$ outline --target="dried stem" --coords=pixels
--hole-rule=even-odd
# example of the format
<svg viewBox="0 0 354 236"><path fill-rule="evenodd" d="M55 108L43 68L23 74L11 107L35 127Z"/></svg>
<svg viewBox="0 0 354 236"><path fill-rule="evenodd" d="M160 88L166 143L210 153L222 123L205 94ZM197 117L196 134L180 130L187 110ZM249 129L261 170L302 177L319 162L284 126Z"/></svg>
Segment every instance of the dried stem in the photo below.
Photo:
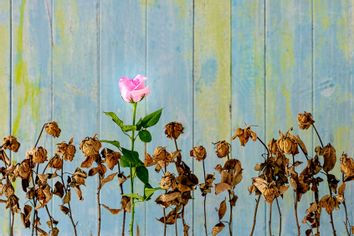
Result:
<svg viewBox="0 0 354 236"><path fill-rule="evenodd" d="M229 198L229 205L230 209L229 222L229 235L232 236L232 230L233 216L232 211L233 213L233 207L231 201L231 193L230 191L228 192Z"/></svg>
<svg viewBox="0 0 354 236"><path fill-rule="evenodd" d="M282 216L281 209L279 205L278 198L276 198L276 202L279 215L279 236L281 236L282 230Z"/></svg>
<svg viewBox="0 0 354 236"><path fill-rule="evenodd" d="M269 210L269 219L268 223L269 229L269 236L272 236L272 203L270 203Z"/></svg>
<svg viewBox="0 0 354 236"><path fill-rule="evenodd" d="M203 207L204 217L204 226L205 234L206 236L208 235L207 228L207 223L206 208L206 204L207 194L205 194L204 197ZM205 162L204 160L202 161L203 167L204 183L206 183L206 173L205 166Z"/></svg>
<svg viewBox="0 0 354 236"><path fill-rule="evenodd" d="M99 181L97 189L97 204L98 216L97 214L98 222L98 230L97 235L100 236L101 234L101 204L100 199L101 187L101 183L102 177L99 173L99 178L98 176Z"/></svg>
<svg viewBox="0 0 354 236"><path fill-rule="evenodd" d="M178 226L177 228L178 224L177 226L178 212L177 207L176 207L175 222L174 226L175 224L175 235L178 236Z"/></svg>
<svg viewBox="0 0 354 236"><path fill-rule="evenodd" d="M254 236L253 235L255 229L256 223L257 214L260 200L261 196L260 194L256 200L256 204L254 213L253 222L252 229L250 235L250 236Z"/></svg>
<svg viewBox="0 0 354 236"><path fill-rule="evenodd" d="M294 190L294 211L296 223L297 228L298 236L300 236L301 232L300 230L300 226L298 216L298 212L297 207L298 209L298 204L297 193L295 189ZM292 155L292 156L292 162L294 165L295 161L294 155Z"/></svg>
<svg viewBox="0 0 354 236"><path fill-rule="evenodd" d="M127 211L123 210L123 215L122 230L122 236L126 235L125 234L125 228L126 216L126 212ZM119 184L121 196L125 195L124 194L123 184L121 183ZM118 161L118 173L120 174L122 173L120 168L120 164Z"/></svg>
<svg viewBox="0 0 354 236"><path fill-rule="evenodd" d="M316 127L313 123L312 126L319 140L322 147L324 147L323 141L322 140Z"/></svg>
<svg viewBox="0 0 354 236"><path fill-rule="evenodd" d="M344 192L343 194L343 199L344 199L342 203L344 207L345 213L345 219L344 224L346 229L347 235L348 236L350 236L350 229L351 227L350 222L348 218L348 214L345 198ZM342 172L342 180L344 183L344 175Z"/></svg>
<svg viewBox="0 0 354 236"><path fill-rule="evenodd" d="M50 213L47 205L45 205L45 208L49 218L50 222L50 228L52 232L53 230L54 221L53 218Z"/></svg>
<svg viewBox="0 0 354 236"><path fill-rule="evenodd" d="M11 211L11 223L10 236L14 236L14 226L15 216L13 211Z"/></svg>
<svg viewBox="0 0 354 236"><path fill-rule="evenodd" d="M166 216L166 210L163 206L163 210L164 224L164 236L166 236L167 230L166 219L167 221ZM167 168L166 163L164 167L164 171L165 173L167 172ZM167 192L167 190L165 190L165 195Z"/></svg>
<svg viewBox="0 0 354 236"><path fill-rule="evenodd" d="M270 152L266 144L257 136L257 140L263 145L267 152L267 156L269 157L270 156Z"/></svg>

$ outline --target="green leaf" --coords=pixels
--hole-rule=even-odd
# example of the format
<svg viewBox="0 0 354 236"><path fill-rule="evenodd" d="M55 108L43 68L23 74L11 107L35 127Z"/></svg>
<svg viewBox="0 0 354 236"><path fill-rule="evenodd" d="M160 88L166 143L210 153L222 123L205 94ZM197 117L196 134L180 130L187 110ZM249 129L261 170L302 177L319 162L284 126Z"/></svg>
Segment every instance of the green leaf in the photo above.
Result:
<svg viewBox="0 0 354 236"><path fill-rule="evenodd" d="M120 127L124 126L123 125L123 121L113 112L104 112L104 114L112 118L113 121Z"/></svg>
<svg viewBox="0 0 354 236"><path fill-rule="evenodd" d="M161 188L157 187L157 188L147 187L145 185L144 192L144 200L146 201L150 200L152 196L154 193L155 192L159 190L161 190Z"/></svg>
<svg viewBox="0 0 354 236"><path fill-rule="evenodd" d="M121 148L120 143L119 141L115 140L100 140L100 142L107 143L108 143L118 148L119 150Z"/></svg>
<svg viewBox="0 0 354 236"><path fill-rule="evenodd" d="M123 125L121 128L123 132L127 132L135 130L134 131L136 130L136 126L132 125Z"/></svg>
<svg viewBox="0 0 354 236"><path fill-rule="evenodd" d="M145 165L143 163L139 158L139 156L138 152L129 150L124 148L122 148L122 152L123 156L121 157L120 162L122 167L136 167Z"/></svg>
<svg viewBox="0 0 354 236"><path fill-rule="evenodd" d="M136 124L136 128L137 126L136 130L140 130L142 127L142 118L140 118Z"/></svg>
<svg viewBox="0 0 354 236"><path fill-rule="evenodd" d="M147 130L141 130L140 132L139 130L138 136L139 134L139 138L142 139L140 140L146 143L151 142L152 138L151 133Z"/></svg>
<svg viewBox="0 0 354 236"><path fill-rule="evenodd" d="M136 173L138 178L145 184L149 184L149 174L147 168L144 166L139 166L137 167L136 168Z"/></svg>
<svg viewBox="0 0 354 236"><path fill-rule="evenodd" d="M155 125L159 120L161 116L162 110L163 109L160 109L144 117L141 123L142 127L147 128Z"/></svg>

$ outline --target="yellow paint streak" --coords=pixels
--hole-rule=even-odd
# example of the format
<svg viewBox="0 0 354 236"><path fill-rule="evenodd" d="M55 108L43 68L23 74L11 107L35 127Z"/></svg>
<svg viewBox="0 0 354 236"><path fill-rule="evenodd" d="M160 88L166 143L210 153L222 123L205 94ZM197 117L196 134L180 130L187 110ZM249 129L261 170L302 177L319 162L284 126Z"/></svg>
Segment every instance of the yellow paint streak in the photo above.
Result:
<svg viewBox="0 0 354 236"><path fill-rule="evenodd" d="M336 38L338 42L338 44L337 44L339 48L343 54L345 59L350 63L350 60L352 60L354 54L353 53L354 49L352 40L353 40L354 29L353 22L354 18L350 20L350 15L354 16L353 12L351 15L348 10L348 12L345 11L351 8L348 8L350 7L343 9L342 16L338 19L336 28L337 30Z"/></svg>
<svg viewBox="0 0 354 236"><path fill-rule="evenodd" d="M39 104L36 98L40 95L40 89L37 82L31 82L28 72L28 66L25 55L24 45L28 43L24 40L24 29L26 2L26 0L23 0L21 5L20 12L20 18L19 25L17 29L15 37L16 43L15 53L17 59L14 67L14 78L16 93L15 92L14 102L17 106L17 110L14 116L13 129L13 134L17 135L22 121L27 118L27 119L31 118L34 120L38 120L39 116ZM31 117L23 116L24 109L28 109L28 107L31 111Z"/></svg>
<svg viewBox="0 0 354 236"><path fill-rule="evenodd" d="M230 122L229 104L231 99L230 94L230 39L230 16L229 11L230 5L230 1L225 1L202 0L195 2L195 17L196 21L195 30L195 78L196 82L195 93L195 104L197 128L198 136L203 137L203 141L207 143L216 139L229 139L231 129ZM209 60L216 60L215 75L202 74L204 70L211 70L205 66L202 65ZM202 78L203 75L208 78Z"/></svg>
<svg viewBox="0 0 354 236"><path fill-rule="evenodd" d="M8 134L8 130L9 110L9 78L10 80L9 73L9 57L10 45L9 38L10 40L9 29L9 25L0 25L0 67L0 95L1 93L0 104L1 109L0 118L0 135L4 136Z"/></svg>

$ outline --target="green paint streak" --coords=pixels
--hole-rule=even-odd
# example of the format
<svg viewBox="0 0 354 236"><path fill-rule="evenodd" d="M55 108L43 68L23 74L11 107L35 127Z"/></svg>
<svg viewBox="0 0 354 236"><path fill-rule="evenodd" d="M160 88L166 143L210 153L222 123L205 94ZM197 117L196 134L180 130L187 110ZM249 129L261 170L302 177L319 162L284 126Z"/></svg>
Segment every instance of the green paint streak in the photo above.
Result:
<svg viewBox="0 0 354 236"><path fill-rule="evenodd" d="M15 94L14 103L17 104L17 112L15 115L13 125L13 134L16 135L18 134L21 123L22 117L22 113L24 109L30 107L31 111L32 119L36 121L39 119L39 107L38 102L36 99L40 94L40 89L38 83L30 81L28 73L28 65L24 57L24 44L27 44L24 41L24 26L25 18L26 0L23 0L21 4L20 13L20 20L15 37L16 41L16 51L17 61L15 65L14 73L15 83ZM23 117L24 119L29 117Z"/></svg>

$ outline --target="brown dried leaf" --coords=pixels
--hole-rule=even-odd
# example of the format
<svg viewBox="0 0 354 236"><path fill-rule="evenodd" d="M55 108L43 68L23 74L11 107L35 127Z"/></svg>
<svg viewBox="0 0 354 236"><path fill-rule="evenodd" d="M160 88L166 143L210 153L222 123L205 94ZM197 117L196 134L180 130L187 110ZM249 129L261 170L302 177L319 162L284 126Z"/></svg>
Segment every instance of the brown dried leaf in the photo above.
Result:
<svg viewBox="0 0 354 236"><path fill-rule="evenodd" d="M344 181L350 181L354 179L354 159L350 157L346 154L343 153L341 159L340 158L341 164L341 171L344 175Z"/></svg>
<svg viewBox="0 0 354 236"><path fill-rule="evenodd" d="M220 203L218 211L219 221L221 221L221 220L224 216L226 212L227 208L226 203L226 199L225 199Z"/></svg>
<svg viewBox="0 0 354 236"><path fill-rule="evenodd" d="M322 154L324 158L323 170L328 173L330 171L333 169L336 163L336 151L334 147L329 143L329 144L325 146L322 150Z"/></svg>
<svg viewBox="0 0 354 236"><path fill-rule="evenodd" d="M215 184L215 194L218 194L222 192L227 190L231 190L231 185L221 182L223 183L219 183Z"/></svg>
<svg viewBox="0 0 354 236"><path fill-rule="evenodd" d="M50 233L52 233L49 235L54 236L58 236L59 234L59 229L56 227L54 227Z"/></svg>
<svg viewBox="0 0 354 236"><path fill-rule="evenodd" d="M67 191L63 199L63 204L66 204L70 202L71 200L71 191Z"/></svg>
<svg viewBox="0 0 354 236"><path fill-rule="evenodd" d="M60 197L61 199L64 195L64 185L59 181L57 181L54 186L54 189L52 193Z"/></svg>
<svg viewBox="0 0 354 236"><path fill-rule="evenodd" d="M94 156L88 156L81 164L81 168L90 168L92 165L94 161Z"/></svg>
<svg viewBox="0 0 354 236"><path fill-rule="evenodd" d="M115 215L119 213L121 213L119 212L123 209L115 209L111 208L104 204L100 204L103 205L101 206L108 210L111 214Z"/></svg>
<svg viewBox="0 0 354 236"><path fill-rule="evenodd" d="M117 174L116 172L114 173L113 173L109 175L105 178L101 180L101 188L107 183L113 180L114 178Z"/></svg>
<svg viewBox="0 0 354 236"><path fill-rule="evenodd" d="M222 222L220 222L214 226L212 230L212 235L215 236L223 230L225 226Z"/></svg>
<svg viewBox="0 0 354 236"><path fill-rule="evenodd" d="M66 215L70 212L69 208L63 205L60 205L60 210Z"/></svg>

